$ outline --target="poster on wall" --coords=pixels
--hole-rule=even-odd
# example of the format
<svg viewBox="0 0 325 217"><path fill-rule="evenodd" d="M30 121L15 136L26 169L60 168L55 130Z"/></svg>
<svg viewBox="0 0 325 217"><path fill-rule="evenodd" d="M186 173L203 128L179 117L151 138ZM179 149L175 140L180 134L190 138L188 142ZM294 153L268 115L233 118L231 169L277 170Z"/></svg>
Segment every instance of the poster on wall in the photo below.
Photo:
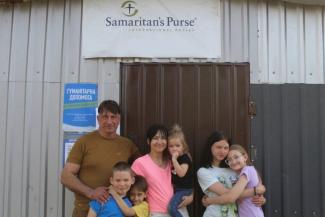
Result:
<svg viewBox="0 0 325 217"><path fill-rule="evenodd" d="M97 101L98 95L98 91L97 84L85 83L66 83L64 89L64 98L63 121L63 130L66 132L89 132L96 129L96 111L98 100Z"/></svg>
<svg viewBox="0 0 325 217"><path fill-rule="evenodd" d="M87 134L84 132L64 132L64 163L65 163L70 152L74 144L79 138L85 134Z"/></svg>
<svg viewBox="0 0 325 217"><path fill-rule="evenodd" d="M134 57L157 58L221 58L221 43L220 0L127 0L123 1L109 0L83 0L83 7L82 36L82 54L84 58L111 57Z"/></svg>

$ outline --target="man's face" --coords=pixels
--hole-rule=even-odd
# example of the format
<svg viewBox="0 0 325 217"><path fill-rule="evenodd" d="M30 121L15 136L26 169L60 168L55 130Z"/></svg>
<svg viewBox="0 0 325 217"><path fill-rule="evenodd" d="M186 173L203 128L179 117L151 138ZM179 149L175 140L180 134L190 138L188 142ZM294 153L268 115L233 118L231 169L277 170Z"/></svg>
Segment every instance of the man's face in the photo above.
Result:
<svg viewBox="0 0 325 217"><path fill-rule="evenodd" d="M131 186L134 182L134 178L131 174L131 171L115 171L110 179L110 182L114 189L119 195L124 196L126 195L129 190Z"/></svg>
<svg viewBox="0 0 325 217"><path fill-rule="evenodd" d="M120 122L120 115L118 114L113 114L112 112L108 111L103 111L102 113L97 116L97 118L99 126L99 131L104 134L107 135L115 135Z"/></svg>

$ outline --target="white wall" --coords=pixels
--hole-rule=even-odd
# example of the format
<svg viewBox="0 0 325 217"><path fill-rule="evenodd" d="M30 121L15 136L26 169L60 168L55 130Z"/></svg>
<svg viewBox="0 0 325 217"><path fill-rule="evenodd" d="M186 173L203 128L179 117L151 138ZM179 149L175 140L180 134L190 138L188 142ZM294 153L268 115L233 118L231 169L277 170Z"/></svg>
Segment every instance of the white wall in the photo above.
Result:
<svg viewBox="0 0 325 217"><path fill-rule="evenodd" d="M269 2L254 0L222 0L223 24L222 43L223 60L191 59L97 59L85 60L81 58L81 34L82 0L36 0L28 3L9 5L0 3L0 97L2 101L0 108L0 175L0 216L9 217L47 217L70 216L73 196L65 193L59 181L59 176L63 163L63 133L61 127L63 92L64 82L97 82L99 86L99 100L111 98L119 101L119 61L203 62L214 61L251 62L251 83L324 83L324 8L319 6L304 6L274 1Z"/></svg>

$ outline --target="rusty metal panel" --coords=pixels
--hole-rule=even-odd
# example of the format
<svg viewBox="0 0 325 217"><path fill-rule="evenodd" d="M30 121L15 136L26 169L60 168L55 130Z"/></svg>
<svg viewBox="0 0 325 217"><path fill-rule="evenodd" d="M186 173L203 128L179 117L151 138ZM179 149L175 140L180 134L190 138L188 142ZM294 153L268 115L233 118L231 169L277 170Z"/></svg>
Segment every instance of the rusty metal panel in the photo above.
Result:
<svg viewBox="0 0 325 217"><path fill-rule="evenodd" d="M198 169L202 150L206 139L211 132L216 129L224 131L234 142L241 144L247 147L250 137L250 121L248 113L249 87L249 64L245 63L231 64L232 63L218 64L213 63L201 64L157 63L131 63L127 64L121 64L121 99L122 111L124 115L121 124L123 134L131 138L139 147L141 151L146 152L148 147L145 136L146 130L152 123L162 123L168 126L178 122L183 128L193 157L195 169ZM193 216L202 216L201 193L196 187L196 199L193 206L189 209Z"/></svg>
<svg viewBox="0 0 325 217"><path fill-rule="evenodd" d="M295 216L299 217L312 216L325 216L324 203L325 190L324 185L325 169L324 165L325 153L325 143L324 136L325 128L324 124L325 112L325 85L319 85L294 84L276 85L265 85L251 85L251 91L252 99L257 103L257 115L252 121L252 143L257 149L256 165L261 172L262 176L267 188L266 196L268 201L265 208L266 216L276 216L287 217Z"/></svg>

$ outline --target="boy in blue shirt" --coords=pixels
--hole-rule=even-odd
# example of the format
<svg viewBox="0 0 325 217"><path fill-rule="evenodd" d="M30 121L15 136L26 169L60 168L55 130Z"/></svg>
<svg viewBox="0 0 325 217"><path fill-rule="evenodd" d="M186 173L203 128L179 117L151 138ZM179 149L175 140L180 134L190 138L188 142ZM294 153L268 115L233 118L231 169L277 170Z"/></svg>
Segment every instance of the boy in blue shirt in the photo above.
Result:
<svg viewBox="0 0 325 217"><path fill-rule="evenodd" d="M112 177L110 177L110 182L112 187L116 192L116 193L122 197L126 204L130 207L132 206L131 202L126 197L126 195L134 181L134 178L130 166L125 162L119 162L114 165L112 172ZM90 208L87 217L124 217L124 216L121 210L113 197L110 196L106 202L102 204L96 200L92 200L89 204Z"/></svg>

